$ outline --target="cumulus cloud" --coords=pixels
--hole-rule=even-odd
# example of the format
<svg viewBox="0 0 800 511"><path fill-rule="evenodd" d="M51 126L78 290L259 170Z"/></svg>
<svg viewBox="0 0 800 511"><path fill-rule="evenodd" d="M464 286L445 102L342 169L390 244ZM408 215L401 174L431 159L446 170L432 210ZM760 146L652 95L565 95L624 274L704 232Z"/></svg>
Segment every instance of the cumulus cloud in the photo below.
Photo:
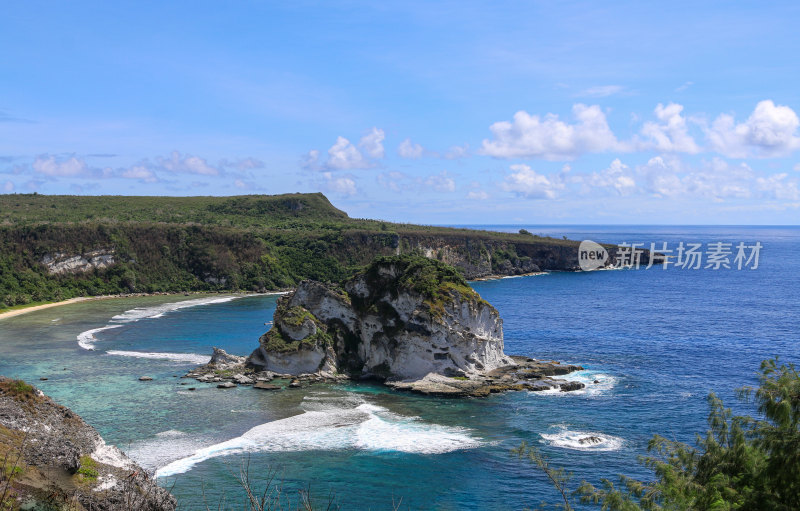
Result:
<svg viewBox="0 0 800 511"><path fill-rule="evenodd" d="M619 159L614 159L609 167L599 172L595 172L583 178L578 178L586 187L611 189L620 195L628 195L636 191L637 185L631 169Z"/></svg>
<svg viewBox="0 0 800 511"><path fill-rule="evenodd" d="M681 114L684 108L681 104L671 103L665 106L659 103L654 110L658 122L650 121L644 123L641 133L648 140L641 144L641 149L652 149L662 152L682 152L694 154L700 150L692 137L689 133L686 118Z"/></svg>
<svg viewBox="0 0 800 511"><path fill-rule="evenodd" d="M324 172L323 175L325 188L329 191L335 193L345 196L355 195L358 192L355 181L351 177L345 176L335 176L330 172Z"/></svg>
<svg viewBox="0 0 800 511"><path fill-rule="evenodd" d="M148 183L157 182L158 178L152 170L143 165L135 165L127 169L123 169L119 172L119 176L126 179L137 179Z"/></svg>
<svg viewBox="0 0 800 511"><path fill-rule="evenodd" d="M501 184L501 188L506 191L514 193L518 196L533 199L554 199L557 195L557 191L564 188L563 181L556 177L549 177L539 174L527 165L521 164L518 164L509 166L512 172L506 176L505 181Z"/></svg>
<svg viewBox="0 0 800 511"><path fill-rule="evenodd" d="M383 130L373 127L366 135L361 138L357 147L345 137L339 136L334 144L327 152L328 156L326 162L320 162L320 150L310 150L302 160L302 166L308 170L348 170L374 168L377 164L376 160L383 158L386 154L382 143L386 136Z"/></svg>
<svg viewBox="0 0 800 511"><path fill-rule="evenodd" d="M337 170L348 169L357 169L368 168L370 165L358 149L346 138L339 136L336 142L328 151L328 160L326 166L328 168Z"/></svg>
<svg viewBox="0 0 800 511"><path fill-rule="evenodd" d="M36 158L32 165L34 172L40 174L51 177L91 177L97 174L97 170L90 168L82 158L78 158L74 156L66 158L59 158L49 155L43 155Z"/></svg>
<svg viewBox="0 0 800 511"><path fill-rule="evenodd" d="M718 157L704 162L698 167L689 167L676 158L660 156L651 159L645 164L636 169L642 180L644 190L657 196L670 198L679 197L697 197L720 201L731 199L751 199L796 200L798 196L798 180L791 178L785 173L764 176L756 172L746 163L733 164Z"/></svg>
<svg viewBox="0 0 800 511"><path fill-rule="evenodd" d="M183 156L177 151L173 151L169 158L158 158L157 162L163 169L169 172L194 174L210 176L215 176L220 174L219 169L208 164L206 160L197 156L187 155Z"/></svg>
<svg viewBox="0 0 800 511"><path fill-rule="evenodd" d="M8 180L4 183L3 187L3 191L7 193L9 193L13 192L15 188L14 183L9 180Z"/></svg>
<svg viewBox="0 0 800 511"><path fill-rule="evenodd" d="M436 175L429 176L424 182L426 186L431 188L438 192L454 192L456 188L456 182L448 175L447 171L443 171Z"/></svg>
<svg viewBox="0 0 800 511"><path fill-rule="evenodd" d="M588 106L581 104L575 104L572 110L577 122L572 124L563 121L555 114L548 114L542 117L522 111L516 113L511 122L505 121L496 122L489 127L494 139L484 139L481 150L482 154L502 158L542 158L550 160L571 160L583 154L625 149L618 141L608 125L605 115L598 105Z"/></svg>
<svg viewBox="0 0 800 511"><path fill-rule="evenodd" d="M412 159L417 159L423 156L424 150L422 146L411 142L410 138L406 138L398 147L397 151L399 155L403 158Z"/></svg>
<svg viewBox="0 0 800 511"><path fill-rule="evenodd" d="M376 159L383 158L385 153L383 145L383 142L385 138L385 134L383 130L373 127L366 135L362 137L359 143L359 147L369 156Z"/></svg>
<svg viewBox="0 0 800 511"><path fill-rule="evenodd" d="M800 125L800 120L794 110L787 106L776 105L770 100L765 100L758 103L749 118L741 123L737 123L732 115L724 114L718 116L707 130L706 134L711 147L719 153L732 158L744 158L749 156L764 157L786 156L800 147L800 139L797 135L797 130Z"/></svg>

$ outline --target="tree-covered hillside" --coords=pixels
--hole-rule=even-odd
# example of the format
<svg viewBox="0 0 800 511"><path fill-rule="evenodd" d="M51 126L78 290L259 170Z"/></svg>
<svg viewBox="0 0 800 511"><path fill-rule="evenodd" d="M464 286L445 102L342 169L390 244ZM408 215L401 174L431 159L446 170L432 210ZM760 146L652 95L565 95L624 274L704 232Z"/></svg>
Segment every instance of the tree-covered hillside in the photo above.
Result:
<svg viewBox="0 0 800 511"><path fill-rule="evenodd" d="M138 292L216 291L261 291L290 287L305 278L338 281L376 256L416 252L456 266L468 278L497 274L514 274L541 269L570 269L575 264L576 242L539 237L527 233L515 234L392 223L375 220L353 219L333 205L320 193L267 196L207 197L159 197L0 195L0 308L40 301L58 300L78 296Z"/></svg>

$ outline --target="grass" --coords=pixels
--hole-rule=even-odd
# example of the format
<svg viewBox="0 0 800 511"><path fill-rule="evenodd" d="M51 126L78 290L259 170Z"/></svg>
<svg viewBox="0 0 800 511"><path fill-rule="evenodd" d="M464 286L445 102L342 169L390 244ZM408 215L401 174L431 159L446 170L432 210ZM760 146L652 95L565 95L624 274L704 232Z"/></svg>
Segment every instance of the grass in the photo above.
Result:
<svg viewBox="0 0 800 511"><path fill-rule="evenodd" d="M40 301L30 302L25 304L17 305L9 307L0 307L0 314L11 311L20 310L36 306L49 304L56 303L61 300L50 300L46 301Z"/></svg>
<svg viewBox="0 0 800 511"><path fill-rule="evenodd" d="M95 460L89 456L85 455L80 458L80 467L76 473L84 480L92 481L96 480L99 474Z"/></svg>

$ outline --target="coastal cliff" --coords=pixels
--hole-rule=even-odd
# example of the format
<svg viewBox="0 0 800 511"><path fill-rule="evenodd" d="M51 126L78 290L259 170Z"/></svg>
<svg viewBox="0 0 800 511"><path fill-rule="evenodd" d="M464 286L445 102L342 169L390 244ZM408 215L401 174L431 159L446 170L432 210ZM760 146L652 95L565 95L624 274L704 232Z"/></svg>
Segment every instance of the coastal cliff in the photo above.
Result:
<svg viewBox="0 0 800 511"><path fill-rule="evenodd" d="M514 275L553 270L577 271L579 242L536 235L523 231L516 233L417 225L352 218L332 205L323 194L256 195L232 197L112 197L24 195L0 195L0 274L0 309L40 301L56 301L80 296L191 291L263 291L292 288L307 279L338 282L350 275L354 268L365 267L374 257L413 254L437 260L454 267L467 279ZM614 252L608 246L612 264Z"/></svg>
<svg viewBox="0 0 800 511"><path fill-rule="evenodd" d="M380 257L366 269L345 282L342 287L311 281L303 281L294 292L280 299L271 330L261 337L259 346L249 358L249 364L273 372L294 374L319 372L328 373L342 372L357 376L396 380L420 379L430 373L463 378L514 363L503 352L502 322L497 311L477 294L456 271L442 263L418 257Z"/></svg>
<svg viewBox="0 0 800 511"><path fill-rule="evenodd" d="M176 500L169 492L159 487L153 479L116 447L107 445L97 432L72 411L55 403L38 389L21 381L0 377L0 463L0 509L59 509L105 511L129 510L152 511L172 511L176 509Z"/></svg>
<svg viewBox="0 0 800 511"><path fill-rule="evenodd" d="M431 394L477 396L505 390L576 390L584 385L551 378L582 368L520 357L510 357L504 353L502 321L496 309L478 295L455 269L443 263L418 256L380 257L340 285L305 280L292 292L279 299L271 329L260 338L259 345L243 364L253 374L252 381L280 376L298 377L314 381L344 377L378 379L395 388ZM209 379L198 369L189 376Z"/></svg>

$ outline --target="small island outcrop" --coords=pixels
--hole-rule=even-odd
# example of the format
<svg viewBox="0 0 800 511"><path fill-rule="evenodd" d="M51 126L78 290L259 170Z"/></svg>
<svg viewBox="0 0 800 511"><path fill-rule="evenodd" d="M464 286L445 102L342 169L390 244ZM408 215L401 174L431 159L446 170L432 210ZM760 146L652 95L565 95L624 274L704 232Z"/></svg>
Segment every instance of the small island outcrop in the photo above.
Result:
<svg viewBox="0 0 800 511"><path fill-rule="evenodd" d="M481 396L506 390L576 390L584 384L554 378L582 368L520 357L510 357L504 353L503 323L497 310L474 291L456 269L438 261L419 256L380 257L340 285L307 280L278 301L272 328L260 338L259 345L242 365L221 367L213 362L187 375L208 382L230 381L241 384L253 384L279 378L291 378L293 387L304 381L334 381L344 378L377 379L395 388L429 394Z"/></svg>

